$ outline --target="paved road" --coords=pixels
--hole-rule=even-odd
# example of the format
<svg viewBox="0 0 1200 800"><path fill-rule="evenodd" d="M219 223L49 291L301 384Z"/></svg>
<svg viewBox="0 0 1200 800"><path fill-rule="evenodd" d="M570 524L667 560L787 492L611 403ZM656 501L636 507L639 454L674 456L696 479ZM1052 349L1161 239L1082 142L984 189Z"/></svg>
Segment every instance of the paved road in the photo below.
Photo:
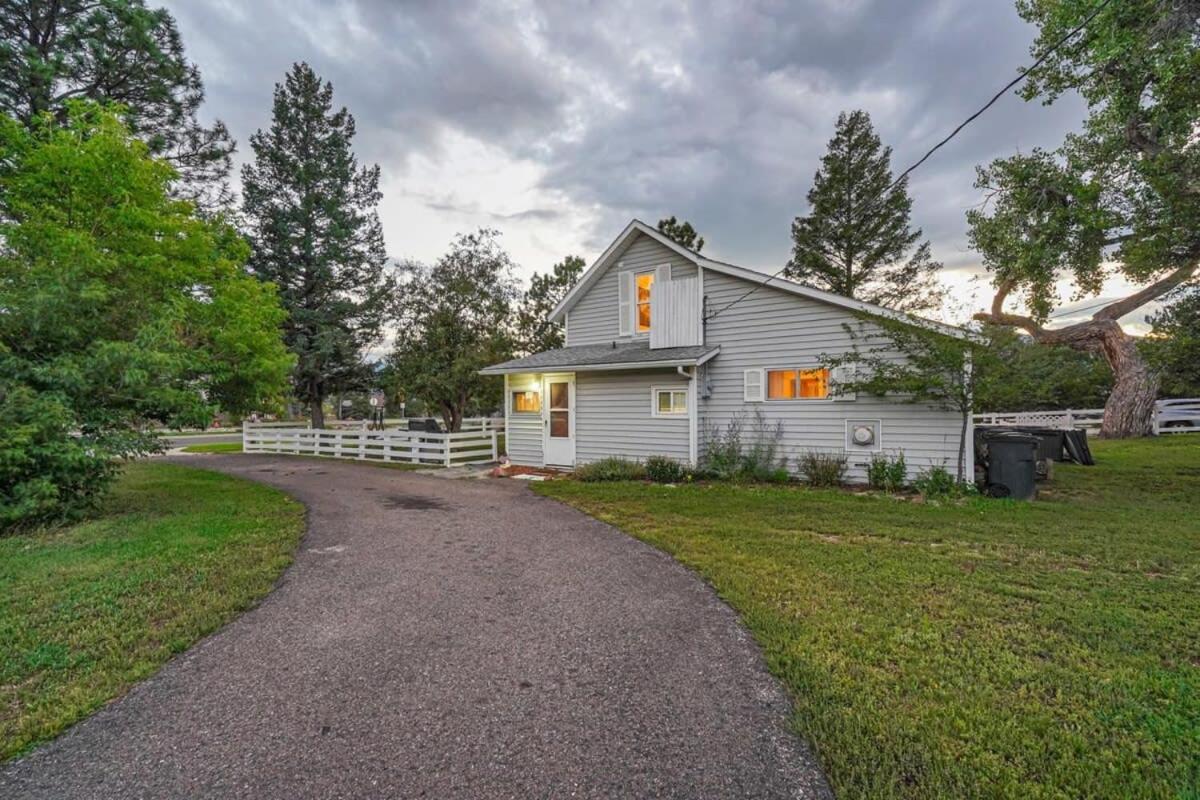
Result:
<svg viewBox="0 0 1200 800"><path fill-rule="evenodd" d="M0 770L0 798L22 798L638 798L829 797L828 790L805 747L787 731L788 701L733 613L694 575L653 549L558 503L537 497L518 481L450 480L353 464L241 455L192 457L186 460L283 487L309 506L309 528L294 565L264 602L53 743Z"/></svg>

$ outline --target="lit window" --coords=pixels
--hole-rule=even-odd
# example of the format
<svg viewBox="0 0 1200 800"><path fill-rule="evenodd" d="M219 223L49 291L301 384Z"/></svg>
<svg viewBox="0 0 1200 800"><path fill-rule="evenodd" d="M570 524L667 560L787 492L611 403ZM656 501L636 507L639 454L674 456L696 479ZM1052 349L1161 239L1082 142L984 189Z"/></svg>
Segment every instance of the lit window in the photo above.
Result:
<svg viewBox="0 0 1200 800"><path fill-rule="evenodd" d="M800 388L799 397L804 398L815 399L826 398L828 394L829 370L825 369L801 370L799 378Z"/></svg>
<svg viewBox="0 0 1200 800"><path fill-rule="evenodd" d="M663 416L684 415L688 414L687 403L687 390L655 389L653 412L654 416Z"/></svg>
<svg viewBox="0 0 1200 800"><path fill-rule="evenodd" d="M636 330L640 333L649 332L651 323L651 293L654 280L654 272L649 272L636 275Z"/></svg>
<svg viewBox="0 0 1200 800"><path fill-rule="evenodd" d="M829 369L811 369L809 370L767 370L767 400L823 399L828 397Z"/></svg>
<svg viewBox="0 0 1200 800"><path fill-rule="evenodd" d="M537 413L541 411L540 397L540 393L536 391L516 391L512 393L512 413Z"/></svg>

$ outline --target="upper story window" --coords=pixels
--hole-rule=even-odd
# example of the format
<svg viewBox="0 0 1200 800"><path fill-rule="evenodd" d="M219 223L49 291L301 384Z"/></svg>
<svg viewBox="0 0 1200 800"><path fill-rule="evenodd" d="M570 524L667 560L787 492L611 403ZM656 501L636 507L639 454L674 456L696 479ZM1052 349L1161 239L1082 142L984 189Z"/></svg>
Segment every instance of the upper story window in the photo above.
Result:
<svg viewBox="0 0 1200 800"><path fill-rule="evenodd" d="M654 272L644 272L636 275L635 282L636 307L635 314L637 333L643 333L649 332L651 327L651 294L655 276Z"/></svg>

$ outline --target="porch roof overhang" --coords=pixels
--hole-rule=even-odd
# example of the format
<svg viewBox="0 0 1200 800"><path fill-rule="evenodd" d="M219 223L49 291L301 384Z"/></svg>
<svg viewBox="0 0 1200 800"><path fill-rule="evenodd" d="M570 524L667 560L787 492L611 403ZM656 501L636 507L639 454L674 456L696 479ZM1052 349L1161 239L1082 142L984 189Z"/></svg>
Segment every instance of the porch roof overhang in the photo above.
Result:
<svg viewBox="0 0 1200 800"><path fill-rule="evenodd" d="M651 349L645 341L631 344L607 344L575 346L546 351L493 365L480 370L481 375L498 375L524 373L605 371L668 368L701 365L718 354L721 348L714 346L691 346Z"/></svg>

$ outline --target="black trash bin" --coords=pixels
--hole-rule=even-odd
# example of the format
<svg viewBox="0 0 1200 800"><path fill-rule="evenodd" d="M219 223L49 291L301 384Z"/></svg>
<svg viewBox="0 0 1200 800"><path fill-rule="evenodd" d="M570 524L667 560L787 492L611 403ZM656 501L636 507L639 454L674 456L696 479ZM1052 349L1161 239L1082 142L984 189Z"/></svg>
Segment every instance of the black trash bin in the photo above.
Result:
<svg viewBox="0 0 1200 800"><path fill-rule="evenodd" d="M995 430L986 432L983 438L987 447L986 492L993 497L1007 497L1020 500L1033 500L1036 496L1036 464L1040 441L1038 437L1027 433L1008 430Z"/></svg>

